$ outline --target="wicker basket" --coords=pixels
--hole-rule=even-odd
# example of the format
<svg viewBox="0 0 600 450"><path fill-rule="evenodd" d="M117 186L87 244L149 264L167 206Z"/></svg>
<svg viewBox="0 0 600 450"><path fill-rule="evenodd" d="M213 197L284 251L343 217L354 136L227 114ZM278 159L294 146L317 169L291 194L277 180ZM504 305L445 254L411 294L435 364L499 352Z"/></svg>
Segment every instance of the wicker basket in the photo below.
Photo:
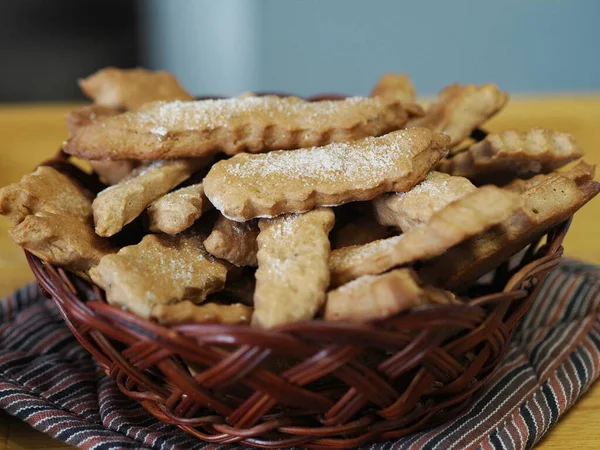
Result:
<svg viewBox="0 0 600 450"><path fill-rule="evenodd" d="M108 375L114 378L123 394L141 403L151 414L202 440L215 443L239 443L261 448L282 448L296 446L311 448L352 448L366 443L397 438L455 417L469 405L502 361L510 338L520 318L527 312L546 274L558 265L562 252L561 244L569 226L568 220L548 231L545 245L540 245L542 238L530 244L527 250L495 270L487 283L473 287L469 304L421 307L372 324L351 324L316 321L291 324L267 331L240 325L193 324L168 327L143 319L106 303L102 290L86 281L51 265L26 252L27 260L42 289L53 298L61 314L77 339L95 358ZM63 156L46 163L77 178L93 192L102 187L97 179L80 171Z"/></svg>

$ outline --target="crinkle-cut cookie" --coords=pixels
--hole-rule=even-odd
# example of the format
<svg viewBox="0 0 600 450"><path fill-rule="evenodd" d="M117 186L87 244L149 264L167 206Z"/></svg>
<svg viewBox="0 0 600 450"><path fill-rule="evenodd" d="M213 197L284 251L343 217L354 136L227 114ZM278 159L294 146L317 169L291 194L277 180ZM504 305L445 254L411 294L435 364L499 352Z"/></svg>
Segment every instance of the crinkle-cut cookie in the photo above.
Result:
<svg viewBox="0 0 600 450"><path fill-rule="evenodd" d="M176 234L185 230L191 226L205 211L209 210L212 206L204 194L204 189L202 183L199 183L180 188L166 194L153 202L148 208L147 213L149 220L149 229L154 232L161 232L169 234Z"/></svg>
<svg viewBox="0 0 600 450"><path fill-rule="evenodd" d="M473 192L477 189L469 180L465 178L433 171L428 174L426 178L407 192L386 194L373 200L373 208L376 218L380 224L387 226L395 226L405 232L412 228L423 225L438 211L447 205Z"/></svg>
<svg viewBox="0 0 600 450"><path fill-rule="evenodd" d="M183 233L174 236L147 234L139 244L122 248L118 253L103 257L98 265L88 272L95 283L106 291L106 297L108 302L128 310L144 318L149 318L155 305L166 305L176 303L182 300L188 300L198 303L203 301L207 295L222 289L227 275L228 263L215 259L206 252L202 244L204 236L196 233Z"/></svg>
<svg viewBox="0 0 600 450"><path fill-rule="evenodd" d="M332 231L330 237L332 248L340 248L355 245L362 245L377 240L386 238L395 234L392 228L380 225L371 214L360 216L338 228Z"/></svg>
<svg viewBox="0 0 600 450"><path fill-rule="evenodd" d="M240 222L235 222L221 216L217 220L211 233L205 241L204 245L208 252L214 256L225 260L238 267L247 266L257 266L257 254L258 248L257 239L259 232L258 224L256 221Z"/></svg>
<svg viewBox="0 0 600 450"><path fill-rule="evenodd" d="M594 180L596 166L588 164L584 161L581 161L566 170L556 171L553 173L559 175L566 177L580 185L582 183ZM548 178L545 174L540 174L528 179L515 179L503 187L504 189L521 194L522 193L541 183L547 182Z"/></svg>
<svg viewBox="0 0 600 450"><path fill-rule="evenodd" d="M430 168L446 154L447 137L423 128L415 128L390 133L384 136L345 143L335 143L324 146L292 151L277 151L259 155L241 154L214 164L204 180L205 192L210 201L224 216L236 221L246 221L257 217L270 218L286 213L307 211L318 206L332 206L354 201L370 200L384 193L394 191L406 191L425 178Z"/></svg>
<svg viewBox="0 0 600 450"><path fill-rule="evenodd" d="M407 265L419 261L430 259L441 254L451 247L503 221L522 206L522 200L518 195L494 186L484 186L446 206L433 215L429 221L420 227L413 228L401 235L360 246L352 246L335 250L330 254L331 286L339 286L361 276L369 274L379 274L395 267Z"/></svg>
<svg viewBox="0 0 600 450"><path fill-rule="evenodd" d="M186 92L172 74L160 71L156 72L139 68L133 69L120 69L112 67L108 67L78 81L82 91L98 105L129 110L136 109L146 103L158 100L170 101L175 100L194 100L193 96Z"/></svg>
<svg viewBox="0 0 600 450"><path fill-rule="evenodd" d="M499 90L495 84L485 84L481 86L453 84L443 89L440 93L437 100L427 109L424 117L415 118L408 122L407 127L426 127L438 132L446 133L451 139L450 147L453 148L458 145L471 134L471 132L500 111L508 101L508 94Z"/></svg>
<svg viewBox="0 0 600 450"><path fill-rule="evenodd" d="M197 305L189 301L183 301L178 303L162 305L163 304L156 305L152 310L151 317L166 325L175 325L189 323L207 323L230 324L246 324L250 322L253 312L252 308L242 304L237 303L228 305L215 303L205 303L201 305Z"/></svg>
<svg viewBox="0 0 600 450"><path fill-rule="evenodd" d="M470 146L468 150L458 153L451 158L441 160L437 169L453 175L466 177L478 184L505 183L515 178L525 178L541 173L547 173L559 168L570 162L583 156L583 152L571 134L542 128L534 128L527 131L508 130L497 134L490 134L483 140Z"/></svg>
<svg viewBox="0 0 600 450"><path fill-rule="evenodd" d="M268 328L287 323L312 319L324 303L329 279L329 270L328 265L330 250L328 234L333 226L335 218L330 208L320 208L303 214L292 214L268 220L264 219L259 221L260 233L258 237L258 268L256 272L255 309L252 321L253 327Z"/></svg>
<svg viewBox="0 0 600 450"><path fill-rule="evenodd" d="M366 322L383 319L419 306L431 304L447 304L458 303L455 296L450 292L435 288L431 286L421 286L421 282L414 271L408 268L401 268L379 275L366 275L356 279L328 293L325 309L324 319L329 321Z"/></svg>
<svg viewBox="0 0 600 450"><path fill-rule="evenodd" d="M92 203L96 233L101 236L109 237L115 234L141 214L149 204L156 200L187 179L196 171L209 163L208 159L191 159L186 160L160 161L138 168L122 181L100 192Z"/></svg>
<svg viewBox="0 0 600 450"><path fill-rule="evenodd" d="M20 181L6 186L0 189L0 214L5 216L14 224L20 223L29 215L41 212L63 214L68 214L80 221L87 222L92 218L91 194L85 190L75 181L51 167L45 166L40 166L34 172L24 175Z"/></svg>
<svg viewBox="0 0 600 450"><path fill-rule="evenodd" d="M97 264L103 256L117 251L107 239L97 236L89 223L82 222L80 217L73 216L63 212L54 212L40 211L33 215L29 215L20 223L7 231L13 241L31 253L45 261L78 273L84 273Z"/></svg>
<svg viewBox="0 0 600 450"><path fill-rule="evenodd" d="M94 121L101 118L114 116L122 113L122 111L117 109L96 104L82 106L70 112L65 116L65 120L69 136L73 136L80 127L88 125Z"/></svg>
<svg viewBox="0 0 600 450"><path fill-rule="evenodd" d="M419 272L427 282L450 289L463 288L471 284L521 250L528 244L545 233L550 228L567 219L586 203L600 192L600 183L584 177L577 177L573 180L559 173L544 174L527 181L531 183L521 194L525 205L524 209L515 213L496 226L449 250L426 265Z"/></svg>
<svg viewBox="0 0 600 450"><path fill-rule="evenodd" d="M110 186L115 185L131 175L131 174L135 169L144 164L144 162L135 160L120 160L116 161L106 160L99 160L95 161L87 161L103 183Z"/></svg>
<svg viewBox="0 0 600 450"><path fill-rule="evenodd" d="M416 97L416 91L414 86L408 75L404 73L397 74L393 73L385 73L378 81L370 93L370 97L377 97L394 98L406 105L408 104L415 103Z"/></svg>
<svg viewBox="0 0 600 450"><path fill-rule="evenodd" d="M243 152L257 153L271 150L292 149L322 145L332 142L346 142L369 136L377 136L401 128L409 118L407 112L399 101L380 98L349 98L345 100L310 102L293 97L265 96L183 102L156 102L145 105L137 111L95 121L78 129L76 134L62 146L66 152L88 159L164 159L198 157L223 152L231 155Z"/></svg>

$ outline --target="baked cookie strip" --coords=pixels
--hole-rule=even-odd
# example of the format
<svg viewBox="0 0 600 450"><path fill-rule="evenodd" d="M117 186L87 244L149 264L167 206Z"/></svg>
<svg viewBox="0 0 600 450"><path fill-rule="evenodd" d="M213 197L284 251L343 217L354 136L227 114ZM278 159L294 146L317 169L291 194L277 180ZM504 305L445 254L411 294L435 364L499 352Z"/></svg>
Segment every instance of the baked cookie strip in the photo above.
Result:
<svg viewBox="0 0 600 450"><path fill-rule="evenodd" d="M202 183L199 183L180 188L168 193L151 203L148 208L147 213L149 220L149 229L154 232L161 232L169 234L176 234L185 230L191 226L205 212L212 208L212 206L204 194L204 189Z"/></svg>
<svg viewBox="0 0 600 450"><path fill-rule="evenodd" d="M454 175L468 178L476 184L503 184L515 178L527 178L537 174L551 172L583 156L583 151L571 134L557 131L539 128L534 128L523 132L511 130L489 135L483 140L470 146L466 151L457 154L450 158L442 160L438 166L438 170Z"/></svg>
<svg viewBox="0 0 600 450"><path fill-rule="evenodd" d="M322 145L332 142L346 142L369 136L377 136L400 128L407 122L408 114L399 101L380 98L349 98L345 100L310 102L293 97L265 96L196 101L153 102L145 105L137 111L100 119L80 128L63 147L66 152L87 159L165 159L198 157L223 152L231 155L243 152L253 153L284 149L292 149Z"/></svg>
<svg viewBox="0 0 600 450"><path fill-rule="evenodd" d="M449 204L475 191L476 187L466 178L446 174L439 172L433 171L428 174L426 178L407 192L386 194L372 201L375 218L381 225L394 226L405 232L417 226L421 226L430 220L435 213Z"/></svg>
<svg viewBox="0 0 600 450"><path fill-rule="evenodd" d="M581 177L576 168L572 180L570 174L553 173L532 178L521 194L525 207L494 227L447 251L422 268L419 273L427 282L449 289L463 288L473 283L480 277L486 274L521 250L528 244L545 233L550 228L567 219L600 192L600 184L589 177Z"/></svg>
<svg viewBox="0 0 600 450"><path fill-rule="evenodd" d="M446 154L447 137L423 128L415 128L390 133L384 136L293 151L277 151L261 155L241 154L214 164L204 180L205 192L212 204L227 218L237 221L246 221L257 217L270 218L286 213L307 211L319 206L332 206L354 201L370 200L386 192L408 190L425 177L432 166Z"/></svg>
<svg viewBox="0 0 600 450"><path fill-rule="evenodd" d="M452 203L434 214L428 222L420 227L413 228L402 235L359 246L344 247L333 251L330 258L331 286L338 286L364 275L381 273L395 267L407 265L435 257L461 242L503 221L522 206L522 201L518 195L494 186L485 186Z"/></svg>
<svg viewBox="0 0 600 450"><path fill-rule="evenodd" d="M208 164L210 160L206 159L175 160L171 161L160 161L139 168L119 183L100 192L92 203L96 233L101 236L109 237L115 234L141 214L149 204L156 200L187 179L197 170Z"/></svg>
<svg viewBox="0 0 600 450"><path fill-rule="evenodd" d="M333 226L335 218L330 208L320 208L303 214L291 214L269 220L263 219L259 221L260 233L258 237L258 268L256 272L256 286L254 299L255 309L251 326L262 328L269 328L287 323L312 319L325 301L325 293L330 279L328 264L330 249L328 234Z"/></svg>
<svg viewBox="0 0 600 450"><path fill-rule="evenodd" d="M481 86L453 84L443 89L434 103L427 108L424 116L411 119L406 127L425 127L437 132L446 134L451 137L450 148L455 148L465 139L469 137L473 130L481 125L500 111L508 101L508 94L499 90L495 84L485 84Z"/></svg>

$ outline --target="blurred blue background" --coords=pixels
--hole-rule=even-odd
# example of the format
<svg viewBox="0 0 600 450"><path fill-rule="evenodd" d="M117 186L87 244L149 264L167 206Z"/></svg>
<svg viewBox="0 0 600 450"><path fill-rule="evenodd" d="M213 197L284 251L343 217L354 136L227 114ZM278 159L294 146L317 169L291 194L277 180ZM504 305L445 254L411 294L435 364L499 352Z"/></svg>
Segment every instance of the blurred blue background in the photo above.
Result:
<svg viewBox="0 0 600 450"><path fill-rule="evenodd" d="M145 7L145 60L149 66L174 71L188 88L197 93L204 92L234 94L244 90L289 90L302 94L330 91L365 94L384 71L406 71L413 78L420 93L432 94L451 81L482 83L492 81L511 92L583 91L600 90L600 0L505 0L501 1L445 0L406 1L380 0L229 0L222 1L193 0L150 0Z"/></svg>
<svg viewBox="0 0 600 450"><path fill-rule="evenodd" d="M516 93L600 91L600 0L505 0L501 1L447 0L143 0L21 0L17 2L0 1L0 101L82 99L74 80L107 65L130 67L140 65L174 72L186 88L196 94L232 95L245 91L281 90L304 94L332 91L353 94L366 94L382 73L387 71L408 72L422 95L433 94L450 82L497 82L503 89Z"/></svg>

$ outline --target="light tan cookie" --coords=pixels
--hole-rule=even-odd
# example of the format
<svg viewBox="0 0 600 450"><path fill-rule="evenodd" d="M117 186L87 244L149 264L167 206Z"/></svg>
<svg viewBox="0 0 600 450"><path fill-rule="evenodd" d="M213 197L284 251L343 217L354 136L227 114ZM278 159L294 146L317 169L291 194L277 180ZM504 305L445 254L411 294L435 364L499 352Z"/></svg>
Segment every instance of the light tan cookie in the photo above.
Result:
<svg viewBox="0 0 600 450"><path fill-rule="evenodd" d="M211 233L205 241L204 245L208 252L214 256L225 260L239 267L244 266L257 266L257 255L258 248L257 239L259 232L258 225L256 221L243 222L243 223L232 221L220 215L215 224Z"/></svg>
<svg viewBox="0 0 600 450"><path fill-rule="evenodd" d="M204 180L205 192L210 201L224 216L237 221L244 221L258 217L274 217L284 213L306 211L318 206L332 206L354 201L370 200L386 192L408 190L423 179L433 164L446 154L447 137L423 128L415 128L390 133L384 136L345 143L336 143L325 146L293 151L277 151L261 155L243 154L215 163Z"/></svg>
<svg viewBox="0 0 600 450"><path fill-rule="evenodd" d="M442 132L450 136L451 140L450 147L452 148L458 145L471 134L471 132L500 111L508 101L508 94L499 90L495 84L485 84L481 86L453 84L443 89L439 94L438 99L427 109L424 117L417 118L410 120L406 127L426 127L438 132Z"/></svg>
<svg viewBox="0 0 600 450"><path fill-rule="evenodd" d="M66 152L88 159L161 159L198 157L223 152L231 155L246 151L254 153L282 149L292 149L354 140L368 136L379 135L401 128L409 117L400 102L378 98L350 98L345 100L309 102L293 97L264 96L188 102L156 102L146 105L136 112L130 112L96 121L78 129L76 133L63 147Z"/></svg>
<svg viewBox="0 0 600 450"><path fill-rule="evenodd" d="M247 306L238 303L228 305L213 303L206 303L201 305L197 305L189 301L183 301L178 303L163 305L156 305L152 310L151 317L166 325L175 325L189 323L207 323L230 324L246 324L250 322L253 313L253 309Z"/></svg>
<svg viewBox="0 0 600 450"><path fill-rule="evenodd" d="M106 291L106 297L108 302L126 309L142 317L149 318L155 305L166 305L189 299L196 303L203 301L207 295L223 288L227 274L227 263L216 260L206 252L202 244L204 236L196 233L183 233L175 236L165 235L146 235L139 244L122 248L117 254L107 256L102 258L99 264L90 271L90 276L95 283Z"/></svg>
<svg viewBox="0 0 600 450"><path fill-rule="evenodd" d="M415 307L431 304L445 304L458 303L456 297L450 292L437 289L431 286L423 286L413 270L406 268L401 268L379 275L366 275L356 279L328 293L325 309L324 319L330 321L367 322L384 319Z"/></svg>
<svg viewBox="0 0 600 450"><path fill-rule="evenodd" d="M395 226L405 232L414 227L420 226L429 221L433 214L453 202L476 190L475 186L466 178L448 175L440 172L433 171L428 174L426 178L407 192L386 194L373 201L373 208L376 218L380 224L387 226Z"/></svg>
<svg viewBox="0 0 600 450"><path fill-rule="evenodd" d="M68 113L65 118L69 135L73 136L81 126L85 126L100 118L114 116L123 112L113 108L95 104L90 105L86 105ZM89 161L90 166L99 177L102 182L108 185L112 185L117 183L130 174L141 162L138 160L122 160L118 161L102 160L96 161Z"/></svg>
<svg viewBox="0 0 600 450"><path fill-rule="evenodd" d="M541 173L547 173L583 156L583 152L571 134L557 131L539 128L534 128L524 132L510 130L495 134L488 135L484 140L470 146L468 150L458 153L451 158L442 160L437 169L453 175L466 177L478 184L487 184L492 183L503 184L515 178L525 178Z"/></svg>
<svg viewBox="0 0 600 450"><path fill-rule="evenodd" d="M332 231L330 237L332 248L340 248L355 245L362 245L377 240L386 238L391 236L395 233L393 228L380 225L374 218L372 214L369 214L360 216L340 227Z"/></svg>
<svg viewBox="0 0 600 450"><path fill-rule="evenodd" d="M139 68L133 69L120 69L112 67L107 67L79 81L80 89L97 104L104 106L129 110L136 109L148 102L159 100L169 101L174 100L193 100L193 96L186 92L172 74L165 72L155 72Z"/></svg>
<svg viewBox="0 0 600 450"><path fill-rule="evenodd" d="M13 241L41 259L52 264L64 267L72 272L84 273L97 264L103 256L116 252L116 248L111 245L109 241L96 235L90 224L82 222L80 218L64 212L51 212L41 211L33 215L29 215L20 223L7 232Z"/></svg>
<svg viewBox="0 0 600 450"><path fill-rule="evenodd" d="M288 215L269 220L264 219L259 222L260 232L258 239L258 270L256 271L255 310L252 321L253 327L268 328L287 323L312 319L325 301L325 294L329 281L329 273L328 264L330 249L328 234L334 223L334 214L330 209L320 208L304 214Z"/></svg>
<svg viewBox="0 0 600 450"><path fill-rule="evenodd" d="M202 183L198 183L175 190L166 194L153 202L148 208L147 213L149 220L149 229L154 232L161 232L169 234L175 234L183 231L190 227L204 212L212 208L212 206L204 194L204 189Z"/></svg>
<svg viewBox="0 0 600 450"><path fill-rule="evenodd" d="M594 180L596 166L588 164L584 161L580 161L575 165L566 170L556 171L553 173L566 177L580 185L582 183ZM515 179L505 186L503 188L520 194L530 189L540 183L547 182L548 178L545 174L540 174L528 179Z"/></svg>
<svg viewBox="0 0 600 450"><path fill-rule="evenodd" d="M498 225L449 250L421 269L419 273L428 282L451 289L463 288L471 284L518 252L535 239L541 236L551 227L567 219L600 192L600 183L592 180L578 177L574 180L557 172L546 175L538 175L528 189L524 190L521 195L526 206Z"/></svg>
<svg viewBox="0 0 600 450"><path fill-rule="evenodd" d="M93 203L95 230L98 235L107 237L115 234L141 214L149 204L167 193L176 186L190 177L192 173L208 163L208 161L200 159L187 160L161 161L137 169L128 177L119 183L104 190L99 193Z"/></svg>
<svg viewBox="0 0 600 450"><path fill-rule="evenodd" d="M78 183L67 176L48 166L40 166L33 172L22 177L21 181L6 186L0 189L0 214L5 216L14 224L20 223L29 215L41 212L63 214L68 214L84 222L88 222L92 217L91 194L82 188Z"/></svg>
<svg viewBox="0 0 600 450"><path fill-rule="evenodd" d="M121 160L117 161L103 160L102 161L98 160L99 161L87 161L103 183L110 186L116 184L130 176L133 171L144 163L136 160Z"/></svg>
<svg viewBox="0 0 600 450"><path fill-rule="evenodd" d="M339 286L363 275L381 273L393 268L432 258L463 241L503 221L523 205L518 195L494 186L485 186L459 199L440 210L423 226L414 228L399 236L377 241L366 245L341 248L333 251L330 258L331 280L332 286Z"/></svg>
<svg viewBox="0 0 600 450"><path fill-rule="evenodd" d="M91 105L84 105L70 112L65 116L65 120L69 136L73 136L80 127L88 125L94 121L101 118L114 116L123 112L121 110L101 105L93 104Z"/></svg>
<svg viewBox="0 0 600 450"><path fill-rule="evenodd" d="M408 75L404 73L397 74L393 73L385 73L378 81L370 93L370 97L379 97L394 98L405 104L415 103L416 97L416 91L414 86Z"/></svg>

